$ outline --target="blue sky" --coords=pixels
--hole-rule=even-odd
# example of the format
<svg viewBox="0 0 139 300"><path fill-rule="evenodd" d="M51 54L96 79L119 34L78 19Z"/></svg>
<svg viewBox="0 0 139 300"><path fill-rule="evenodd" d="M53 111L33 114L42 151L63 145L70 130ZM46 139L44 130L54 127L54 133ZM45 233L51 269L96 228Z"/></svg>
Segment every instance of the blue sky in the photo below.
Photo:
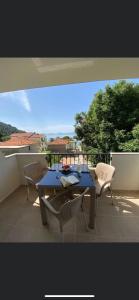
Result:
<svg viewBox="0 0 139 300"><path fill-rule="evenodd" d="M106 84L113 85L117 80L112 80L110 81L101 81L85 83L77 84L71 84L67 85L50 87L31 89L14 92L2 93L0 95L0 121L13 125L20 129L27 131L32 131L46 133L56 133L61 132L65 133L74 131L74 118L76 113L83 111L87 111L91 103L96 92L100 89L104 89ZM139 78L137 79L130 79L128 80L139 84Z"/></svg>

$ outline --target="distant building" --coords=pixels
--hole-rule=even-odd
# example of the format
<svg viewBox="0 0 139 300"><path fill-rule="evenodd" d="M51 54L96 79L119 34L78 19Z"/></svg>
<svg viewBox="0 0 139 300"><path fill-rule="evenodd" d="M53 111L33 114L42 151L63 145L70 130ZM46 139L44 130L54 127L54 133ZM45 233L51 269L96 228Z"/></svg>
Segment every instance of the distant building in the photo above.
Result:
<svg viewBox="0 0 139 300"><path fill-rule="evenodd" d="M10 139L6 141L0 142L0 151L7 155L14 153L18 153L31 152L33 153L40 152L41 148L43 143L44 135L30 132L25 132L27 133L17 133L11 134Z"/></svg>
<svg viewBox="0 0 139 300"><path fill-rule="evenodd" d="M49 150L56 153L63 153L67 152L66 153L74 151L76 148L76 142L72 140L69 139L57 138L55 140L47 143L47 150Z"/></svg>
<svg viewBox="0 0 139 300"><path fill-rule="evenodd" d="M56 153L62 153L67 152L68 146L70 142L70 141L65 139L59 138L54 139L56 140L47 143L47 150L49 150Z"/></svg>

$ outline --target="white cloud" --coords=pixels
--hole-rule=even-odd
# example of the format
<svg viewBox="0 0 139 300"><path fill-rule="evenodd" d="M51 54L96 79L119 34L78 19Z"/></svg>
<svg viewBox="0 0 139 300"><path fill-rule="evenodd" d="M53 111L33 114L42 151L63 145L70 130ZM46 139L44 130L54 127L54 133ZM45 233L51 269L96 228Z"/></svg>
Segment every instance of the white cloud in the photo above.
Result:
<svg viewBox="0 0 139 300"><path fill-rule="evenodd" d="M9 92L2 93L1 92L0 97L4 98L8 98L6 99L10 98L13 101L17 103L20 103L25 110L29 112L31 111L31 108L29 99L27 95L27 92L23 90L19 91Z"/></svg>

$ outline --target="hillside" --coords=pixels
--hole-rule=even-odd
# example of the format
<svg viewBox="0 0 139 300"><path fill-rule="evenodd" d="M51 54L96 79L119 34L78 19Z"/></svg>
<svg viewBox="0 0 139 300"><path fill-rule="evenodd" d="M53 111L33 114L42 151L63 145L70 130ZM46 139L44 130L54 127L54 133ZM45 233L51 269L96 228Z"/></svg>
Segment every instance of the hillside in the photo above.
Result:
<svg viewBox="0 0 139 300"><path fill-rule="evenodd" d="M0 140L4 140L8 138L12 133L16 133L23 132L25 131L20 130L15 127L14 127L9 124L5 124L7 123L0 122Z"/></svg>

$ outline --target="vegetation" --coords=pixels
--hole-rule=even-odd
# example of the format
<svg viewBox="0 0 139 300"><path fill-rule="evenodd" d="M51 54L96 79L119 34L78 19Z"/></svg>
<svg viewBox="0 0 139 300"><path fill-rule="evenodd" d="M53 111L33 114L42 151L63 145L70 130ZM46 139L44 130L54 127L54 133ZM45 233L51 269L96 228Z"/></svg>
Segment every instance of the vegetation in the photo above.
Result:
<svg viewBox="0 0 139 300"><path fill-rule="evenodd" d="M88 152L93 153L115 151L130 151L132 152L139 151L139 84L130 83L123 80L121 80L113 86L107 85L104 91L100 90L95 96L87 112L83 112L76 114L75 118L76 122L75 126L75 130L77 137L77 139L82 141L84 147Z"/></svg>
<svg viewBox="0 0 139 300"><path fill-rule="evenodd" d="M63 139L67 140L71 140L73 139L68 136L64 136Z"/></svg>
<svg viewBox="0 0 139 300"><path fill-rule="evenodd" d="M11 134L14 133L18 133L23 132L25 131L19 130L17 128L5 123L1 122L0 123L0 141L4 141L9 139Z"/></svg>
<svg viewBox="0 0 139 300"><path fill-rule="evenodd" d="M50 138L50 142L53 142L54 140L54 138Z"/></svg>
<svg viewBox="0 0 139 300"><path fill-rule="evenodd" d="M54 164L56 163L60 163L60 161L62 157L62 155L59 155L53 154L53 152L49 150L47 150L45 151L46 155L46 159L48 163L48 164L50 167ZM49 155L50 154L52 155Z"/></svg>

